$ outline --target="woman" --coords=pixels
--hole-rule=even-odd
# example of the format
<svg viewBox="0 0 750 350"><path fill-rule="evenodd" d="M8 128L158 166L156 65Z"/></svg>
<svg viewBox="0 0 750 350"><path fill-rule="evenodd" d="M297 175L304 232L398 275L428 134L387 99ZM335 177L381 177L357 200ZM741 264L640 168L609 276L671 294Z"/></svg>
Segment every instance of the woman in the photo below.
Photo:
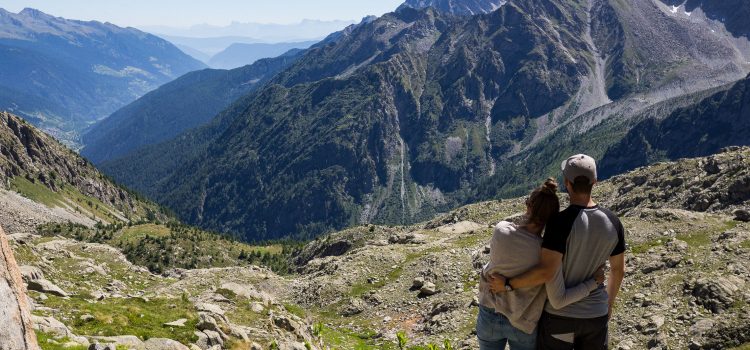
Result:
<svg viewBox="0 0 750 350"><path fill-rule="evenodd" d="M508 343L512 350L536 349L536 326L540 318L547 299L556 309L580 300L603 283L604 277L603 267L598 270L595 277L579 285L565 289L561 268L552 280L545 285L514 290L510 292L492 294L487 277L496 274L507 276L518 275L535 266L539 261L541 251L542 233L545 225L551 217L559 212L559 200L557 196L557 182L553 179L548 179L545 183L531 193L526 202L526 214L521 224L504 221L496 225L490 247L490 262L483 268L479 291L480 309L477 321L477 336L481 350L502 350Z"/></svg>

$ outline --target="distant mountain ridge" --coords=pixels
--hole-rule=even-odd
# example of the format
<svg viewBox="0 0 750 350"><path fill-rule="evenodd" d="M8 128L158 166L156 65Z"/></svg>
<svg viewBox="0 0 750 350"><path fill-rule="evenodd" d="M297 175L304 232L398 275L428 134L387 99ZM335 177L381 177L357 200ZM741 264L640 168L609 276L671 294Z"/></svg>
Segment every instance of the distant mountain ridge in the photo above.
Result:
<svg viewBox="0 0 750 350"><path fill-rule="evenodd" d="M78 133L92 122L104 117L152 89L185 73L206 67L205 65L190 57L163 39L131 28L121 28L108 23L75 21L48 15L33 9L25 9L16 15L0 8L0 109L12 111L23 116L58 138L74 142Z"/></svg>
<svg viewBox="0 0 750 350"><path fill-rule="evenodd" d="M341 20L324 21L318 20L306 19L296 23L286 24L264 23L253 23L233 22L227 26L219 26L206 24L196 25L186 28L175 28L163 26L141 26L142 30L161 35L197 38L204 38L227 37L231 36L253 38L258 41L267 42L281 42L306 41L324 37L333 32L339 31L348 26L356 23L355 21Z"/></svg>
<svg viewBox="0 0 750 350"><path fill-rule="evenodd" d="M209 59L208 64L212 67L220 69L232 69L244 66L255 62L260 59L276 57L285 53L291 50L301 50L309 48L318 41L306 41L304 42L276 43L267 44L263 43L255 43L251 44L243 43L236 43L229 46L229 47L213 56Z"/></svg>
<svg viewBox="0 0 750 350"><path fill-rule="evenodd" d="M409 7L419 9L431 7L444 12L460 15L473 15L490 13L496 10L506 3L507 3L507 0L407 0L401 7Z"/></svg>

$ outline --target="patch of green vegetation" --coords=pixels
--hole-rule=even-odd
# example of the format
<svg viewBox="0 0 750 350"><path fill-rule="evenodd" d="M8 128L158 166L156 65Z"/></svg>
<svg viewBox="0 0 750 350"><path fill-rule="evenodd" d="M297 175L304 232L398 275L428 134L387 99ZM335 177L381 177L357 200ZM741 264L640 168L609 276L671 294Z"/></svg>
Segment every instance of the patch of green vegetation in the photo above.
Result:
<svg viewBox="0 0 750 350"><path fill-rule="evenodd" d="M46 333L40 331L36 331L37 341L42 350L86 350L89 348L82 345L69 347L64 346L67 342L71 341L67 337L58 339L56 339L52 336Z"/></svg>
<svg viewBox="0 0 750 350"><path fill-rule="evenodd" d="M737 222L732 220L733 221L721 221L717 222L711 226L687 233L683 234L678 234L677 238L686 242L691 248L697 248L707 246L711 244L713 236L719 233L734 229L738 224Z"/></svg>
<svg viewBox="0 0 750 350"><path fill-rule="evenodd" d="M413 261L419 258L435 252L440 251L445 248L438 247L435 247L424 250L410 253L406 255L401 264L389 271L383 278L379 278L376 282L372 283L365 281L361 283L354 284L348 294L353 297L359 297L372 290L380 289L389 283L393 282L400 278L403 272L403 267Z"/></svg>
<svg viewBox="0 0 750 350"><path fill-rule="evenodd" d="M376 333L373 331L355 331L345 327L332 327L323 325L320 334L321 338L326 346L335 349L373 350L379 349L388 350L397 349L396 345L387 342L381 343L373 339Z"/></svg>
<svg viewBox="0 0 750 350"><path fill-rule="evenodd" d="M147 300L140 298L130 298L126 299L112 298L97 302L90 302L91 297L87 295L76 295L66 299L54 296L44 301L39 301L45 306L64 311L72 321L69 325L74 334L92 336L113 336L125 334L134 335L144 340L151 338L171 338L186 345L197 340L193 331L198 320L198 316L192 304L181 299L170 299L160 298ZM181 328L163 326L163 324L183 318L187 319L186 326ZM80 317L86 314L94 316L92 321L83 321Z"/></svg>
<svg viewBox="0 0 750 350"><path fill-rule="evenodd" d="M31 180L21 176L16 176L11 179L11 189L17 192L23 196L34 201L45 205L51 208L62 206L63 201L63 197L59 194L51 190L42 184L33 179Z"/></svg>
<svg viewBox="0 0 750 350"><path fill-rule="evenodd" d="M284 303L284 308L289 312L301 318L305 318L305 310L301 307L297 305L289 303Z"/></svg>
<svg viewBox="0 0 750 350"><path fill-rule="evenodd" d="M750 249L750 240L745 240L741 242L740 245L741 248Z"/></svg>
<svg viewBox="0 0 750 350"><path fill-rule="evenodd" d="M205 231L179 223L171 222L166 224L150 223L99 225L93 229L81 225L52 223L39 226L39 232L45 236L55 236L59 235L81 241L96 243L104 243L121 249L129 261L137 265L144 266L154 273L160 273L168 269L177 267L186 269L237 266L252 264L265 266L280 274L286 274L292 271L291 259L301 249L302 243L296 242L284 242L253 246L240 242L232 237Z"/></svg>
<svg viewBox="0 0 750 350"><path fill-rule="evenodd" d="M633 254L642 254L647 252L652 248L660 246L661 246L665 243L660 239L655 239L657 240L653 240L644 242L637 244L631 246L630 249Z"/></svg>
<svg viewBox="0 0 750 350"><path fill-rule="evenodd" d="M226 312L228 318L235 323L249 326L261 324L267 321L269 309L264 305L264 313L260 314L253 312L251 308L251 301L247 300L240 300L235 302L235 308Z"/></svg>
<svg viewBox="0 0 750 350"><path fill-rule="evenodd" d="M492 237L492 229L483 229L477 232L472 232L468 235L464 235L450 242L453 245L459 248L472 248L480 245L480 242L487 241Z"/></svg>
<svg viewBox="0 0 750 350"><path fill-rule="evenodd" d="M737 347L730 350L750 350L750 343L748 343L743 345Z"/></svg>

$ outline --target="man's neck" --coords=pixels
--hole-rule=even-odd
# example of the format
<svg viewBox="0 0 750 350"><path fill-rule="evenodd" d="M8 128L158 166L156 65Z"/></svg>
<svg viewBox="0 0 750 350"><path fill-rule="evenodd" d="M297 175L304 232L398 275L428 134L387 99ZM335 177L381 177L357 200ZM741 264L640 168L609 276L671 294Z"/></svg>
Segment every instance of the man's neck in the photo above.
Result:
<svg viewBox="0 0 750 350"><path fill-rule="evenodd" d="M569 197L571 205L575 205L585 207L592 207L596 205L596 203L595 203L590 195L582 196L571 194Z"/></svg>

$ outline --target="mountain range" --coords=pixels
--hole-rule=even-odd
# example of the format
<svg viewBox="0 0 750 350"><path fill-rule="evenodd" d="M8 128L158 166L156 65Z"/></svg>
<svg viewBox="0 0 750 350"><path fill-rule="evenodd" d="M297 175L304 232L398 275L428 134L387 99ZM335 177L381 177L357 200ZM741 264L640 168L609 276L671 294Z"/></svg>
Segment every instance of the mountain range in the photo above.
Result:
<svg viewBox="0 0 750 350"><path fill-rule="evenodd" d="M176 211L184 220L213 230L235 232L251 240L287 236L310 237L335 228L361 223L411 223L465 202L523 193L540 178L557 173L554 165L569 152L585 151L600 158L636 125L648 118L662 118L680 107L689 108L747 75L749 48L742 26L724 24L725 8L699 7L648 0L628 2L597 0L582 2L558 0L509 2L503 5L487 3L486 14L471 15L466 12L474 2L411 2L395 12L355 27L338 40L314 46L262 87L243 97L205 126L102 164L107 173ZM748 5L737 2L738 10Z"/></svg>
<svg viewBox="0 0 750 350"><path fill-rule="evenodd" d="M172 37L201 38L209 39L223 37L239 37L252 38L257 42L281 42L304 41L319 39L355 23L355 21L341 20L324 21L311 19L306 19L296 23L285 24L265 23L239 22L235 21L226 26L204 24L196 25L186 28L180 28L164 26L143 26L139 28L148 32Z"/></svg>
<svg viewBox="0 0 750 350"><path fill-rule="evenodd" d="M75 21L48 15L37 10L27 8L17 14L0 9L0 109L11 111L20 115L59 138L73 145L82 130L153 89L187 72L203 68L204 64L188 56L167 41L132 28L121 28L108 23Z"/></svg>
<svg viewBox="0 0 750 350"><path fill-rule="evenodd" d="M432 7L446 13L451 13L459 15L471 15L489 13L494 11L507 2L506 0L424 0L407 0L401 7L409 7L418 9Z"/></svg>

